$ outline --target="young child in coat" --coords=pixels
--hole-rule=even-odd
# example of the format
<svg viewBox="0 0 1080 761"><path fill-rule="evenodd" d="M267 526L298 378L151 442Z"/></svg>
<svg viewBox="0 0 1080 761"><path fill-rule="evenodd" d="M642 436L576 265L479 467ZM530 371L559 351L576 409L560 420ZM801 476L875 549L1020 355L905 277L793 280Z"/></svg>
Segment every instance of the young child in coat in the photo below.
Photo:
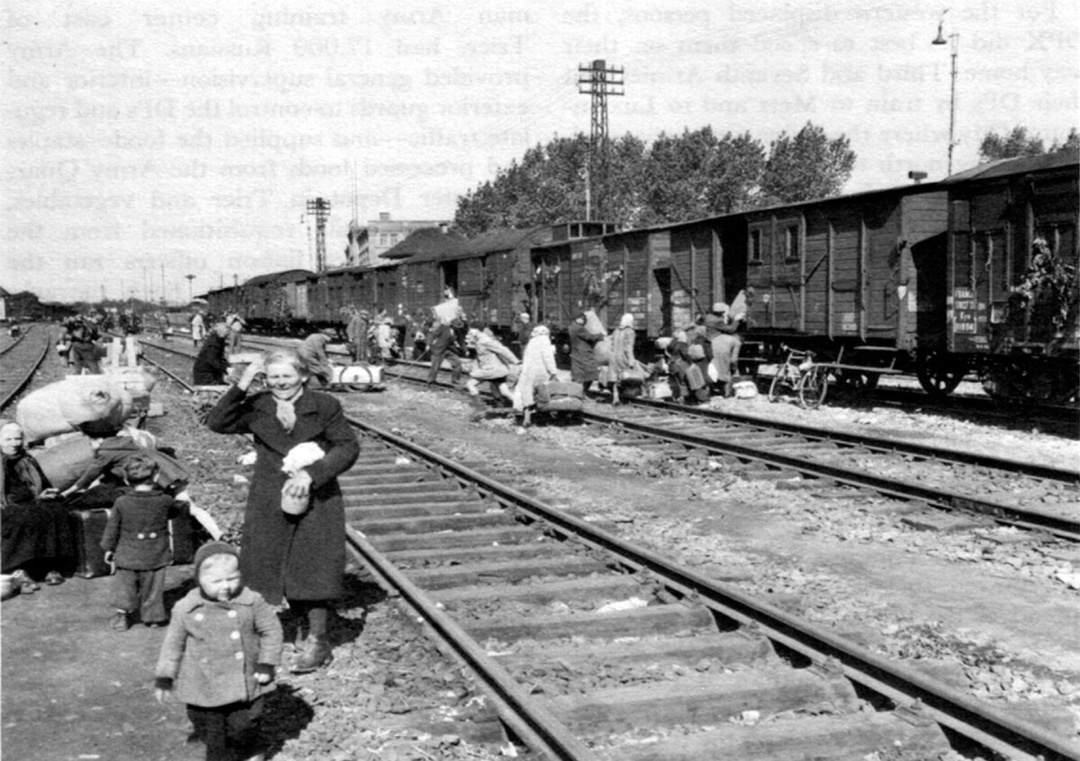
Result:
<svg viewBox="0 0 1080 761"><path fill-rule="evenodd" d="M201 546L194 557L194 574L199 585L175 605L156 668L155 696L160 703L170 694L185 704L196 734L207 744L206 761L260 760L264 757L255 748L265 695L273 690L272 681L282 653L283 630L275 612L259 593L242 586L237 549L226 543L214 541Z"/></svg>
<svg viewBox="0 0 1080 761"><path fill-rule="evenodd" d="M173 561L168 521L179 514L180 508L176 500L157 489L154 480L159 466L149 456L136 454L127 458L120 464L125 480L133 490L116 498L101 541L106 561L116 566L112 595L112 604L116 610L111 625L114 630L127 631L136 612L145 626L163 626L168 620L163 599L167 568Z"/></svg>

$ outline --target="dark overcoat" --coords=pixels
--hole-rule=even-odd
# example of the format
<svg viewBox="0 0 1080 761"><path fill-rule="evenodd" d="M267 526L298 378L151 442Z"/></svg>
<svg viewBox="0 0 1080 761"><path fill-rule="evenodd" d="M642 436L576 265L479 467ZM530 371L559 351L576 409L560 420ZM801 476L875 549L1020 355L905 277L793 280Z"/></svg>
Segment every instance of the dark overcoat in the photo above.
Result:
<svg viewBox="0 0 1080 761"><path fill-rule="evenodd" d="M134 491L117 498L111 511L100 544L105 552L115 552L114 559L117 567L130 570L155 570L169 565L174 561L170 543L169 520L180 515L180 508L173 498L158 491Z"/></svg>
<svg viewBox="0 0 1080 761"><path fill-rule="evenodd" d="M598 370L594 347L604 336L592 333L588 330L587 326L573 322L568 330L570 345L571 374L573 381L581 383L589 383L598 379Z"/></svg>
<svg viewBox="0 0 1080 761"><path fill-rule="evenodd" d="M275 606L284 597L293 600L328 600L342 595L345 560L344 504L336 477L354 465L360 451L357 439L336 398L307 389L295 402L296 422L292 431L288 433L276 416L276 403L269 392L245 398L245 392L233 385L208 414L207 425L214 432L228 434L252 433L258 455L246 506L239 564L244 582ZM325 457L304 469L311 475L312 505L300 516L289 515L281 510L281 489L288 477L281 469L284 456L295 446L305 442L318 443Z"/></svg>

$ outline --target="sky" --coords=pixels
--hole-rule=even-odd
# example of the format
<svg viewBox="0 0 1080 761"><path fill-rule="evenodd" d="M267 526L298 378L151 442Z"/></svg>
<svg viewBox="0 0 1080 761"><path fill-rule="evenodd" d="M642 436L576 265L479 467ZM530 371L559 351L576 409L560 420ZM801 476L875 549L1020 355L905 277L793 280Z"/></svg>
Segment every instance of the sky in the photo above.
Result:
<svg viewBox="0 0 1080 761"><path fill-rule="evenodd" d="M0 285L12 292L31 290L47 301L132 297L183 303L192 295L271 271L314 267L313 221L304 214L307 199L328 198L332 209L326 230L328 264L342 265L349 219L453 219L457 200L537 143L590 130L590 96L578 92L579 67L599 58L624 70L625 96L608 98L609 135L632 133L644 140L710 125L719 134L749 132L765 144L812 121L832 137L846 135L858 157L846 193L905 184L908 170L926 171L932 181L948 174L951 46L931 46L940 19L956 43L954 172L975 165L982 136L1023 125L1049 145L1079 123L1078 3L1072 0L835 0L813 3L782 0L655 0L511 2L507 0L320 2L73 2L6 0L0 13L3 97L0 106Z"/></svg>

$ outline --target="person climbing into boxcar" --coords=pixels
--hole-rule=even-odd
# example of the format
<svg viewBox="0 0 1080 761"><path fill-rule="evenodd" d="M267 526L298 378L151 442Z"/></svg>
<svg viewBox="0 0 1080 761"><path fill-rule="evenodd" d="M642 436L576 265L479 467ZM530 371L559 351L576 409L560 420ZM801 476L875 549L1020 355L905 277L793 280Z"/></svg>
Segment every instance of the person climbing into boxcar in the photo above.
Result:
<svg viewBox="0 0 1080 761"><path fill-rule="evenodd" d="M229 370L229 364L226 354L226 338L229 333L229 329L223 321L213 325L206 337L193 365L193 385L223 385Z"/></svg>
<svg viewBox="0 0 1080 761"><path fill-rule="evenodd" d="M573 381L581 383L585 392L589 393L591 385L598 380L598 368L595 353L595 345L605 337L601 334L590 332L587 323L587 315L583 312L577 315L568 329L570 348L571 376Z"/></svg>
<svg viewBox="0 0 1080 761"><path fill-rule="evenodd" d="M305 365L309 380L309 388L330 388L333 384L333 370L327 354L327 346L330 341L329 331L320 331L310 335L303 340L297 349L297 353Z"/></svg>
<svg viewBox="0 0 1080 761"><path fill-rule="evenodd" d="M450 363L451 370L451 383L456 386L460 379L462 368L461 359L456 352L456 336L451 325L435 320L428 335L430 340L431 362L429 371L426 380L426 385L431 386L435 381L444 360Z"/></svg>
<svg viewBox="0 0 1080 761"><path fill-rule="evenodd" d="M243 521L240 570L247 583L273 606L287 601L289 610L307 618L308 637L305 649L290 667L295 674L313 671L333 659L327 632L330 602L343 594L345 565L345 525L343 499L337 478L355 463L359 454L358 438L344 416L340 403L330 395L306 389L307 371L296 352L276 350L247 366L239 381L226 392L206 417L209 429L220 434L253 434L257 457ZM269 391L249 397L245 393L258 376L264 374ZM316 449L318 456L301 458L301 452Z"/></svg>
<svg viewBox="0 0 1080 761"><path fill-rule="evenodd" d="M551 342L549 329L543 325L539 325L532 329L532 335L526 347L522 360L520 374L513 391L512 397L514 409L523 415L522 425L527 428L531 421L531 414L535 404L535 391L541 385L557 378L557 371L554 346Z"/></svg>
<svg viewBox="0 0 1080 761"><path fill-rule="evenodd" d="M712 328L714 334L711 340L712 354L712 361L717 377L716 382L720 393L725 397L733 397L733 380L736 370L741 341L737 333L741 325L742 314L733 319L729 317L727 304L719 303L714 306L714 314L718 319L714 321Z"/></svg>
<svg viewBox="0 0 1080 761"><path fill-rule="evenodd" d="M500 395L512 403L513 395L509 383L511 371L516 373L520 368L520 363L515 355L490 333L474 328L469 330L466 341L467 345L476 350L476 361L466 385L470 398L470 402L474 408L477 416L481 416L486 408L479 394L479 384L487 380L495 387Z"/></svg>
<svg viewBox="0 0 1080 761"><path fill-rule="evenodd" d="M351 317L346 329L347 338L355 362L366 362L368 357L368 332L370 316L367 310L353 307Z"/></svg>
<svg viewBox="0 0 1080 761"><path fill-rule="evenodd" d="M60 570L70 564L75 555L76 539L67 506L58 498L58 491L52 488L37 462L25 449L23 429L13 421L0 419L0 528L3 534L0 549L0 572L13 575L15 585L25 594L41 589L35 578L43 579L45 584L54 585L64 582Z"/></svg>

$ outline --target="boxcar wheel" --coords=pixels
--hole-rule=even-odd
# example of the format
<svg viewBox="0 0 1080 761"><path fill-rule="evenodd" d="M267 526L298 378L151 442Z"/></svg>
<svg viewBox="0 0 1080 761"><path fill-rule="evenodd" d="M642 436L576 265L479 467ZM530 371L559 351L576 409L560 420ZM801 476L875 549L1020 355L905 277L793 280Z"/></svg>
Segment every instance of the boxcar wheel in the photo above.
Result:
<svg viewBox="0 0 1080 761"><path fill-rule="evenodd" d="M965 361L937 352L931 352L920 356L917 363L916 372L921 385L926 392L935 396L946 396L956 389L967 373L968 367Z"/></svg>

